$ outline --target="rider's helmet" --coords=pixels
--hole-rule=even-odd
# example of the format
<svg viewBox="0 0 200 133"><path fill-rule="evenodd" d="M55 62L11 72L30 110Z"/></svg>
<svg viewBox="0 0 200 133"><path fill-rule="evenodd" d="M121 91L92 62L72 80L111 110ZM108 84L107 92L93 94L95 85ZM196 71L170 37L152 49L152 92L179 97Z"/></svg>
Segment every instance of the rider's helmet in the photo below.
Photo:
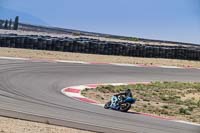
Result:
<svg viewBox="0 0 200 133"><path fill-rule="evenodd" d="M126 97L127 96L131 96L132 98L132 93L130 89L128 88L125 92Z"/></svg>
<svg viewBox="0 0 200 133"><path fill-rule="evenodd" d="M128 89L126 90L125 91L126 95L127 94L131 92L131 91L132 90Z"/></svg>

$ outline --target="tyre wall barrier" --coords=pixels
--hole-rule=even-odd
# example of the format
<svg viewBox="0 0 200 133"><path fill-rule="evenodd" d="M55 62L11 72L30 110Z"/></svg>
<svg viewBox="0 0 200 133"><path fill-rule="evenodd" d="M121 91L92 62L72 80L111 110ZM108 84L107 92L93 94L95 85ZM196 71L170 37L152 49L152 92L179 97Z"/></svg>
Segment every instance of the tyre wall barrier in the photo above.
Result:
<svg viewBox="0 0 200 133"><path fill-rule="evenodd" d="M153 45L134 43L108 42L110 41L101 41L97 39L83 38L84 37L76 38L66 38L68 37L62 38L46 36L38 36L34 35L24 36L12 34L10 35L0 35L0 47L21 48L30 49L45 50L56 51L71 52L86 53L93 54L114 55L118 55L127 56L138 57L161 58L177 59L192 60L200 60L200 46L186 45L167 46L165 45Z"/></svg>

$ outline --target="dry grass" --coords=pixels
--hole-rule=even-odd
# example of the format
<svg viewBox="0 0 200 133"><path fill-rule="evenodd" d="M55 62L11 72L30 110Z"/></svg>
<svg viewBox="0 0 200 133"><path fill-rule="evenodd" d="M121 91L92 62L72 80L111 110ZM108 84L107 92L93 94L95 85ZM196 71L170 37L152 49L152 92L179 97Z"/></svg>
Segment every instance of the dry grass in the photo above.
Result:
<svg viewBox="0 0 200 133"><path fill-rule="evenodd" d="M16 119L1 117L0 118L0 133L92 133L92 132L69 128L57 126L51 125L40 123L33 122L27 121Z"/></svg>
<svg viewBox="0 0 200 133"><path fill-rule="evenodd" d="M132 89L134 96L137 100L136 104L134 104L132 110L137 112L141 112L153 114L170 117L174 117L177 119L193 122L200 123L200 83L192 83L172 82L155 82L150 84L144 85L140 84L124 86L100 86L95 89L87 89L83 91L82 92L83 95L99 102L100 103L104 103L109 101L112 95L113 95L120 92L126 90L124 89L128 88Z"/></svg>
<svg viewBox="0 0 200 133"><path fill-rule="evenodd" d="M115 56L105 55L85 54L80 53L62 52L49 51L33 50L23 49L5 48L0 48L0 56L19 57L31 58L50 59L57 59L66 60L81 61L92 62L111 63L121 63L136 64L155 65L177 66L182 67L199 67L200 69L200 61L193 61L183 60L169 59L149 58L128 57L122 56Z"/></svg>

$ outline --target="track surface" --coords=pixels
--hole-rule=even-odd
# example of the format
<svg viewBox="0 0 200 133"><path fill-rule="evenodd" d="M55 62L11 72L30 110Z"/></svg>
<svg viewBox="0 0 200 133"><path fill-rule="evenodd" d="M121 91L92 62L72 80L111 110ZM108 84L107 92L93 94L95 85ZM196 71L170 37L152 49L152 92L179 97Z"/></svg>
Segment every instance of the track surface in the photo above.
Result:
<svg viewBox="0 0 200 133"><path fill-rule="evenodd" d="M141 81L164 81L162 80L171 81L200 81L200 70L194 69L177 69L155 68L144 68L119 66L105 65L91 65L83 64L35 62L7 60L0 60L0 109L11 110L13 111L8 111L0 110L0 115L8 116L43 122L47 121L54 124L61 125L102 132L114 132L118 133L125 132L150 133L200 133L200 126L191 125L164 120L128 113L123 113L110 110L106 110L101 107L74 100L61 94L60 90L65 87L76 85L96 83L124 82Z"/></svg>

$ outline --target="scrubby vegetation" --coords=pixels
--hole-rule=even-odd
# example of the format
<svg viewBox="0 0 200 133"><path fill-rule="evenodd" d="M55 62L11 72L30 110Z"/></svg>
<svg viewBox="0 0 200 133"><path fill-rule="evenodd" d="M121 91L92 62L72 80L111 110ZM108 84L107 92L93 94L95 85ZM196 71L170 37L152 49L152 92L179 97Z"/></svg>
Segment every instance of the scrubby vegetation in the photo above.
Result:
<svg viewBox="0 0 200 133"><path fill-rule="evenodd" d="M167 116L172 117L176 117L177 119L186 120L193 122L200 123L200 83L193 83L173 82L152 82L154 83L146 84L137 84L133 85L113 86L110 85L106 86L100 86L93 90L88 89L82 92L86 97L92 98L101 102L102 103L106 102L113 94L123 91L127 88L131 89L135 98L137 98L137 102L132 108L134 111L139 112L151 113L154 114ZM89 95L92 94L94 95Z"/></svg>
<svg viewBox="0 0 200 133"><path fill-rule="evenodd" d="M134 37L130 37L128 38L127 39L127 40L132 41L139 41L139 38Z"/></svg>

